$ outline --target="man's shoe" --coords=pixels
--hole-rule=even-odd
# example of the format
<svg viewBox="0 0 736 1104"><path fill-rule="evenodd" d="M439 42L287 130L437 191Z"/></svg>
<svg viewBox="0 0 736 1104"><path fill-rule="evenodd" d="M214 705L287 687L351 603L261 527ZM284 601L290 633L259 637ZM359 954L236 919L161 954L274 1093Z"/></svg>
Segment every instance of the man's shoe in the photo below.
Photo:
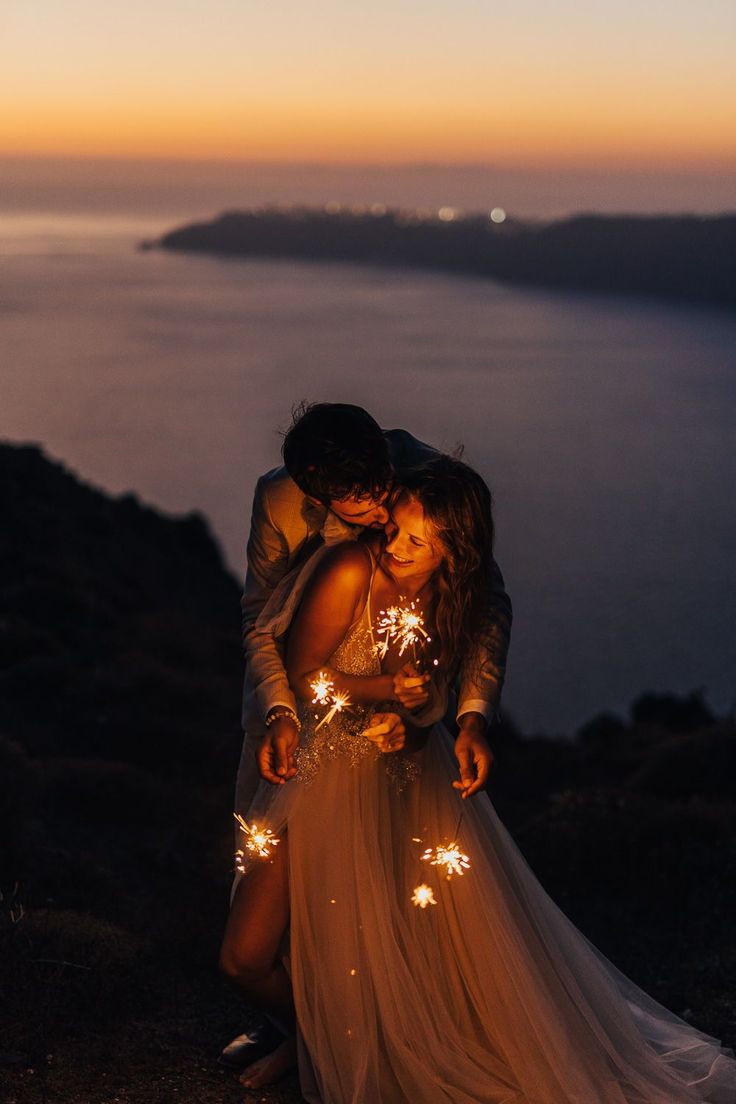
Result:
<svg viewBox="0 0 736 1104"><path fill-rule="evenodd" d="M273 1051L284 1041L285 1036L266 1019L263 1025L252 1032L242 1034L233 1039L222 1051L218 1059L219 1063L231 1069L242 1069Z"/></svg>

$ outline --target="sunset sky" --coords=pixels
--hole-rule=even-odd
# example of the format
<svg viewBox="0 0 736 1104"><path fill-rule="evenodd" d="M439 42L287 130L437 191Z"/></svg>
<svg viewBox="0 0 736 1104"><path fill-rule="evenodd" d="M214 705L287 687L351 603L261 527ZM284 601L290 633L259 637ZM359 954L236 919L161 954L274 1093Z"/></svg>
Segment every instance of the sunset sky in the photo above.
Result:
<svg viewBox="0 0 736 1104"><path fill-rule="evenodd" d="M0 154L321 160L341 162L490 161L498 164L601 165L619 163L705 168L736 165L736 3L732 0L594 0L590 3L544 0L463 0L356 3L351 0L209 0L131 0L114 6L93 0L6 0L0 15Z"/></svg>

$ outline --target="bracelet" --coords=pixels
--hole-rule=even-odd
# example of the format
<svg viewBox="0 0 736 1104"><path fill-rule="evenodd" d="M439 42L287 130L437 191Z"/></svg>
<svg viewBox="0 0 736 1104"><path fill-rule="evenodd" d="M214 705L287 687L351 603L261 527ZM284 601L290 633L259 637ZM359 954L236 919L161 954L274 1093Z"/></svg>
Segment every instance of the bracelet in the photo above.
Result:
<svg viewBox="0 0 736 1104"><path fill-rule="evenodd" d="M298 732L301 731L302 725L297 715L291 709L283 708L270 711L264 723L268 729L278 718L288 718L292 720L296 726Z"/></svg>

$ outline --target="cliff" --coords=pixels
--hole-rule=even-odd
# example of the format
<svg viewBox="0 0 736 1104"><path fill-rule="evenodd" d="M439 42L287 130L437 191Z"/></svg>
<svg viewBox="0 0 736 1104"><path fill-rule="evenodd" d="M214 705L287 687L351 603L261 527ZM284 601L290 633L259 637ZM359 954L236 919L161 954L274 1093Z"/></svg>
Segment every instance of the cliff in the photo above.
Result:
<svg viewBox="0 0 736 1104"><path fill-rule="evenodd" d="M155 245L165 249L227 256L334 261L425 269L484 277L515 284L657 297L731 306L736 305L736 215L710 216L611 216L585 215L543 225L507 221L497 225L484 216L459 217L446 221L393 210L377 215L295 208L267 208L263 210L228 212L209 222L187 225L165 234Z"/></svg>

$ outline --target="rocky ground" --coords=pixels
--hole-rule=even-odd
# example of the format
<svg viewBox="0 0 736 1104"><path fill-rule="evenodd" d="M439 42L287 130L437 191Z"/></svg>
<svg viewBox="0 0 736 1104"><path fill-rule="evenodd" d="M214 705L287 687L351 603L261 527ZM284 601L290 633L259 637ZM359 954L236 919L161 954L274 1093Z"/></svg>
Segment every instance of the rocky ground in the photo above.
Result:
<svg viewBox="0 0 736 1104"><path fill-rule="evenodd" d="M296 1081L248 1096L214 1060L222 1043L254 1021L216 972L217 949L227 907L231 861L231 792L240 745L239 706L242 672L239 632L239 591L201 517L167 518L129 496L112 498L88 486L34 448L0 444L0 777L0 1081L7 1104L146 1104L298 1101ZM646 695L633 704L629 718L596 717L572 740L523 739L508 718L493 732L497 759L490 796L543 884L588 937L624 971L664 1004L733 1046L736 1041L736 950L732 933L736 888L736 728L733 719L714 718L696 693L681 698Z"/></svg>

